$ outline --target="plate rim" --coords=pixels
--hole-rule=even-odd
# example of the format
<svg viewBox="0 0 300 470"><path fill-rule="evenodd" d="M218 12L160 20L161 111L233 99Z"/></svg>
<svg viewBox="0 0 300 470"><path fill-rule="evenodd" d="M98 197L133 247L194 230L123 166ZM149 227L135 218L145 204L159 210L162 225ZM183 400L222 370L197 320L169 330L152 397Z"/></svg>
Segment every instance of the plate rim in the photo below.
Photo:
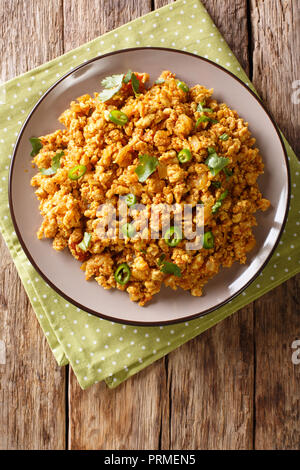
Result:
<svg viewBox="0 0 300 470"><path fill-rule="evenodd" d="M182 323L203 317L227 304L244 291L258 277L270 260L274 252L277 247L287 222L291 191L291 178L287 150L285 146L281 132L272 116L259 96L238 77L222 66L203 56L189 52L180 50L173 48L145 46L143 47L127 48L109 52L91 59L78 65L65 74L50 86L31 109L20 130L14 146L9 172L8 191L8 197L10 213L15 231L21 246L27 257L34 268L47 284L51 288L62 297L76 307L99 318L115 322L121 324L136 326L161 326ZM128 52L138 51L139 50L145 50L149 51L153 50L184 54L206 62L218 68L240 83L255 99L270 120L273 127L279 138L284 157L287 174L287 199L283 221L276 240L267 258L259 269L243 287L223 301L212 307L201 312L185 316L179 319L175 319L162 321L152 321L142 322L130 320L124 320L100 313L81 304L70 297L62 291L51 281L47 277L34 260L23 239L17 223L14 211L12 189L13 171L17 152L21 139L26 127L32 116L40 104L53 89L70 75L89 64L107 57Z"/></svg>

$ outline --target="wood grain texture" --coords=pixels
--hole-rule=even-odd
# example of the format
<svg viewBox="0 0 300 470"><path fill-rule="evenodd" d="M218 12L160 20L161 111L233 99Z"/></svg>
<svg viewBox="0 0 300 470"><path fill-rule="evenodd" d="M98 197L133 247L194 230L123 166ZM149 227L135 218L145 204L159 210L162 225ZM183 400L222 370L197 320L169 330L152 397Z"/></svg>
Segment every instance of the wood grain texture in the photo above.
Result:
<svg viewBox="0 0 300 470"><path fill-rule="evenodd" d="M299 279L299 275L255 302L255 318L256 378L255 390L256 412L255 447L261 449L300 449L300 402L299 398L300 382L300 368L291 362L292 351L291 347L292 341L300 336ZM277 8L274 8L274 2L270 0L261 1L251 0L252 47L253 51L253 83L264 100L279 126L285 133L293 147L299 152L300 104L294 104L291 98L293 91L292 85L293 81L300 78L299 42L300 0L281 0L276 2Z"/></svg>
<svg viewBox="0 0 300 470"><path fill-rule="evenodd" d="M256 370L255 399L255 448L260 449L300 449L300 367L292 363L292 356L293 350L291 346L295 339L300 339L300 309L299 305L300 291L300 276L284 284L255 302L256 321L255 326Z"/></svg>
<svg viewBox="0 0 300 470"><path fill-rule="evenodd" d="M57 366L56 362L41 330L5 244L1 237L0 244L1 256L0 267L0 339L5 342L6 351L5 364L0 364L0 449L65 449L65 370Z"/></svg>
<svg viewBox="0 0 300 470"><path fill-rule="evenodd" d="M252 47L253 51L253 81L256 88L274 117L278 125L294 148L300 158L300 142L299 138L300 128L300 104L293 103L292 96L295 91L292 83L300 79L300 4L300 0L278 0L274 9L274 0L251 0Z"/></svg>
<svg viewBox="0 0 300 470"><path fill-rule="evenodd" d="M170 400L170 414L169 433L163 431L162 449L251 449L253 442L253 400L254 366L252 307L251 305L234 315L168 355L167 364L167 371ZM167 430L169 422L165 421L163 430Z"/></svg>
<svg viewBox="0 0 300 470"><path fill-rule="evenodd" d="M213 20L225 39L245 70L248 75L250 68L249 65L249 46L248 29L247 6L247 0L222 0L222 3L218 0L202 0L202 2L210 14Z"/></svg>
<svg viewBox="0 0 300 470"><path fill-rule="evenodd" d="M40 329L4 243L0 240L0 338L7 346L7 363L0 365L0 449L59 449L67 446L72 449L265 449L299 449L300 387L300 368L291 361L293 339L299 339L299 277L289 281L133 377L114 390L109 390L103 382L85 391L81 390L73 373L69 372L68 409L65 402L65 369L58 368ZM273 0L202 0L210 14L243 66L253 77L255 85L293 146L299 150L299 105L292 104L292 81L299 79L299 0L277 0L275 9ZM0 33L1 79L8 79L150 11L172 2L165 0L0 0Z"/></svg>
<svg viewBox="0 0 300 470"><path fill-rule="evenodd" d="M151 11L151 0L134 1L134 0L76 0L64 0L64 47L66 52L111 30L145 14Z"/></svg>
<svg viewBox="0 0 300 470"><path fill-rule="evenodd" d="M70 376L70 382L69 409L70 413L69 434L69 449L149 449L154 450L160 448L162 421L168 421L168 400L166 375L162 360L154 364L125 382L115 389L111 390L103 383L95 385L85 391L81 390L73 373Z"/></svg>
<svg viewBox="0 0 300 470"><path fill-rule="evenodd" d="M65 370L57 366L46 340L40 328L5 244L1 236L0 245L0 338L6 344L6 364L0 364L0 449L60 449L65 447ZM63 49L61 31L62 27L61 16L62 1L56 0L51 4L46 0L42 0L37 3L33 0L20 1L2 0L0 8L0 48L2 79L7 79L24 72L62 53Z"/></svg>

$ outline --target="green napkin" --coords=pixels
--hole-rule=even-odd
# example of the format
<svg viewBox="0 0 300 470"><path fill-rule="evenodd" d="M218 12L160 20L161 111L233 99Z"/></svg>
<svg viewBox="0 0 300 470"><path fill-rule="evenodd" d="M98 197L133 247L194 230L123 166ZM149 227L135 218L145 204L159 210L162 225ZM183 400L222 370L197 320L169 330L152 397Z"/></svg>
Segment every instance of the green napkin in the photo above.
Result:
<svg viewBox="0 0 300 470"><path fill-rule="evenodd" d="M300 240L297 234L299 223L296 202L300 198L299 164L290 146L286 142L292 178L292 192L289 216L285 231L274 255L259 277L239 296L225 306L204 317L189 322L163 327L138 327L122 325L97 318L69 304L45 283L30 264L21 248L11 222L8 204L7 191L9 165L16 137L25 118L39 97L61 76L79 64L98 55L123 48L142 46L162 46L188 51L211 59L234 73L252 88L246 75L199 0L179 0L100 37L54 60L6 83L0 90L0 228L39 321L57 361L61 366L70 363L83 389L104 379L109 387L114 387L137 372L225 318L299 272L300 265L298 259Z"/></svg>

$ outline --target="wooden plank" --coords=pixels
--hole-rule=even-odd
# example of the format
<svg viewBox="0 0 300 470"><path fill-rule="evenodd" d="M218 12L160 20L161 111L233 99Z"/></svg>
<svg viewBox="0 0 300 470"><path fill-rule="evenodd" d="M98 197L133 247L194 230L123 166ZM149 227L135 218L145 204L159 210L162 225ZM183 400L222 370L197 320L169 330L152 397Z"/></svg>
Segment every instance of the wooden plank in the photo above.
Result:
<svg viewBox="0 0 300 470"><path fill-rule="evenodd" d="M119 1L111 0L78 0L75 2L72 0L64 0L64 47L66 52L111 30L145 14L151 11L151 0L136 1L132 0L128 1L124 0Z"/></svg>
<svg viewBox="0 0 300 470"><path fill-rule="evenodd" d="M300 381L300 366L292 363L292 355L294 351L291 346L295 339L300 339L299 333L300 329L299 286L300 275L284 284L255 302L256 321L255 326L256 349L255 418L256 423L255 436L255 449L300 449L300 403L299 399Z"/></svg>
<svg viewBox="0 0 300 470"><path fill-rule="evenodd" d="M253 437L253 383L254 377L253 356L253 339L252 306L250 305L170 354L167 361L167 373L170 397L170 431L165 433L168 424L165 419L162 436L162 449L251 449Z"/></svg>
<svg viewBox="0 0 300 470"><path fill-rule="evenodd" d="M251 449L253 438L253 393L254 371L253 336L253 307L250 305L215 327L170 354L166 360L166 369L170 399L169 420L164 418L162 428L162 449ZM204 0L204 4L218 27L246 70L248 70L248 40L247 17L247 0L230 1ZM162 6L170 2L163 0L156 0L155 5ZM232 17L239 20L233 22Z"/></svg>
<svg viewBox="0 0 300 470"><path fill-rule="evenodd" d="M299 79L300 61L300 0L281 0L276 3L276 9L272 0L261 1L257 0L251 0L252 36L253 60L253 80L257 90L267 105L280 128L284 133L299 157L300 154L300 142L299 138L300 128L300 105L292 99L295 89L292 84Z"/></svg>
<svg viewBox="0 0 300 470"><path fill-rule="evenodd" d="M0 369L1 382L0 387L0 449L65 449L65 371L57 366L34 314L8 251L0 235L0 339L5 345L6 352L2 354ZM62 0L55 0L50 3L46 0L39 1L29 0L18 2L2 0L0 6L0 48L2 80L9 79L62 53L61 22Z"/></svg>
<svg viewBox="0 0 300 470"><path fill-rule="evenodd" d="M104 382L99 383L84 391L81 390L73 373L70 374L70 383L69 408L70 412L69 433L69 448L74 450L79 449L86 449L93 450L104 449L108 450L113 449L160 449L162 420L168 420L167 382L165 369L161 360L129 379L114 390L108 389Z"/></svg>
<svg viewBox="0 0 300 470"><path fill-rule="evenodd" d="M213 20L225 39L245 70L248 75L249 73L249 49L248 30L247 7L247 0L222 0L222 3L218 0L202 0L202 2L210 14Z"/></svg>
<svg viewBox="0 0 300 470"><path fill-rule="evenodd" d="M299 338L300 325L299 292L299 275L274 290L255 302L256 374L256 414L255 447L259 449L300 449L300 430L299 426L300 412L299 392L300 388L300 367L292 363L291 357L293 352L291 345L294 340ZM293 92L292 84L294 80L299 79L300 60L298 51L300 43L299 24L300 1L288 0L277 2L277 9L271 0L262 2L251 0L253 59L253 79L255 86L267 104L279 126L285 133L293 147L299 152L300 106L292 102L291 96Z"/></svg>
<svg viewBox="0 0 300 470"><path fill-rule="evenodd" d="M168 399L166 373L163 359L141 373L127 381L115 390L109 390L104 383L98 384L83 392L78 385L75 375L70 371L69 388L69 449L156 449L160 447L162 414L167 421ZM65 50L73 48L99 35L146 13L151 11L151 1L116 1L81 0L75 4L72 0L64 0ZM72 34L75 24L77 30Z"/></svg>

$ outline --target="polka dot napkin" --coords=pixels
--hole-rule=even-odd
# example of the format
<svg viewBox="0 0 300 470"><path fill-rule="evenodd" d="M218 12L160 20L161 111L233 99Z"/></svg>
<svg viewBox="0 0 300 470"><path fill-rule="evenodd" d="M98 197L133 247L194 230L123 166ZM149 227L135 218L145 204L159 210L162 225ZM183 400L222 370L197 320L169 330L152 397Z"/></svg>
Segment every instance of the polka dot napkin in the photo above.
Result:
<svg viewBox="0 0 300 470"><path fill-rule="evenodd" d="M104 379L110 387L114 387L151 363L212 326L297 273L300 267L298 259L300 244L297 234L299 226L299 214L295 203L300 197L299 164L290 146L286 143L290 161L292 180L292 190L290 210L287 225L277 250L259 278L238 297L227 305L204 317L193 321L164 327L138 327L121 325L97 318L69 304L45 283L30 264L20 246L11 222L7 197L8 171L16 137L25 118L39 97L61 76L79 64L98 55L125 47L150 46L170 47L195 53L215 61L235 74L249 85L247 76L212 21L202 4L197 0L179 0L100 37L46 64L8 82L0 88L0 228L39 321L59 365L70 363L83 389Z"/></svg>

